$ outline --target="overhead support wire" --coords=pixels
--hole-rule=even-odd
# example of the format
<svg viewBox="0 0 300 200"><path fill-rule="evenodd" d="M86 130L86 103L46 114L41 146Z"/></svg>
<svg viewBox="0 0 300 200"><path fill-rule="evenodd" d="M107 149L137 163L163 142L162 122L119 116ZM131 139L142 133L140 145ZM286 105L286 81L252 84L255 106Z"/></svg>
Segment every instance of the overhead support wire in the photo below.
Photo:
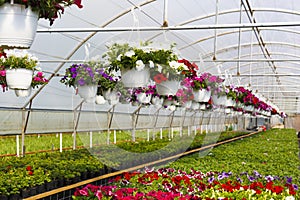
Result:
<svg viewBox="0 0 300 200"><path fill-rule="evenodd" d="M257 23L253 24L253 23L231 24L204 25L184 26L179 26L157 27L112 27L80 28L63 28L39 29L38 28L37 33L52 33L73 32L81 33L84 32L120 32L141 31L156 31L175 30L173 31L180 30L197 30L218 29L235 29L240 28L244 29L245 28L262 27L266 28L267 27L295 27L300 26L300 22L298 21L296 22L277 22Z"/></svg>
<svg viewBox="0 0 300 200"><path fill-rule="evenodd" d="M217 42L217 33L218 35L217 29L214 29L214 54L212 60L216 60ZM216 4L215 17L215 25L218 25L218 21L219 5L219 0L216 0Z"/></svg>
<svg viewBox="0 0 300 200"><path fill-rule="evenodd" d="M168 12L168 0L164 0L164 7L163 22L162 27L168 27L168 18L167 20Z"/></svg>
<svg viewBox="0 0 300 200"><path fill-rule="evenodd" d="M265 43L263 39L261 33L260 35L260 31L258 27L253 27L253 30L255 35L257 39L260 44L260 48L261 48L263 55L264 53L265 58L271 58L271 55L267 48ZM248 0L245 0L247 2L245 4L243 0L241 0L241 2L245 9L247 15L251 23L252 23L256 24L256 20L254 17L254 12L252 9L250 4ZM271 62L273 61L269 62L269 65L273 72L276 73L276 67L274 63L275 62ZM276 77L276 80L279 86L281 84L280 81L279 77Z"/></svg>
<svg viewBox="0 0 300 200"><path fill-rule="evenodd" d="M240 59L241 55L241 36L242 30L243 29L239 28L238 41L238 59ZM242 21L242 11L243 5L241 4L243 4L241 0L240 9L239 22L241 25ZM240 75L240 63L238 60L237 67L237 73L235 74Z"/></svg>

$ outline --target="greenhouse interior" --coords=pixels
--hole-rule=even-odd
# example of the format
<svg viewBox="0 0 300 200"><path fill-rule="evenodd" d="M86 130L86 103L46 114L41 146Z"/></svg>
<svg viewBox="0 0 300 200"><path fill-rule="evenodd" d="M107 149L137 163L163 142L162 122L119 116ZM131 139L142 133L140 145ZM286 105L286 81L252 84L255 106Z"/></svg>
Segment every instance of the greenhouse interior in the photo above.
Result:
<svg viewBox="0 0 300 200"><path fill-rule="evenodd" d="M0 83L2 91L0 101L0 200L84 200L109 199L194 200L198 199L213 200L295 200L300 199L300 167L299 163L300 133L300 67L300 44L300 4L295 0L280 1L268 0L211 0L101 0L96 1L78 0L2 0L0 5Z"/></svg>

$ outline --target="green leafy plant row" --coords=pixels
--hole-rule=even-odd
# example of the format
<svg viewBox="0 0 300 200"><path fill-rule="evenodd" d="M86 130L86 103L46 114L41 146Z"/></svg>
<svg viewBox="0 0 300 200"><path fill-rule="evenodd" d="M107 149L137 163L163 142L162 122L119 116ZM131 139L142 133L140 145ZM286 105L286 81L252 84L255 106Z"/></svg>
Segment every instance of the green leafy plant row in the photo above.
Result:
<svg viewBox="0 0 300 200"><path fill-rule="evenodd" d="M196 153L178 160L169 166L178 169L186 170L193 168L203 172L212 171L230 171L235 173L258 171L263 174L270 175L274 175L282 177L288 176L293 178L298 185L300 182L300 173L299 168L300 164L298 156L299 150L297 137L294 129L275 129L258 134L242 140L216 147L209 152Z"/></svg>

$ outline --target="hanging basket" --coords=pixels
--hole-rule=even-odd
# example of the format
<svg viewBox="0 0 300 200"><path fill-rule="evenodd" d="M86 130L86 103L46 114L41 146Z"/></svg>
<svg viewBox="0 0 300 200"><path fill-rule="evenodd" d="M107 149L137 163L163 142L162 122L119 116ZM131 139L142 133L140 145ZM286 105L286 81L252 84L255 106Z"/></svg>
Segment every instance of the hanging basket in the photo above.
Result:
<svg viewBox="0 0 300 200"><path fill-rule="evenodd" d="M200 109L200 104L197 102L193 101L191 107L193 110L197 110Z"/></svg>
<svg viewBox="0 0 300 200"><path fill-rule="evenodd" d="M250 105L248 105L244 107L244 110L249 112L253 112L254 110L254 106Z"/></svg>
<svg viewBox="0 0 300 200"><path fill-rule="evenodd" d="M141 103L146 104L150 103L152 95L150 94L142 93L140 93L136 95L138 102Z"/></svg>
<svg viewBox="0 0 300 200"><path fill-rule="evenodd" d="M31 87L28 88L30 89L16 89L15 92L16 96L19 97L28 97L31 93Z"/></svg>
<svg viewBox="0 0 300 200"><path fill-rule="evenodd" d="M25 5L5 3L0 8L0 47L7 47L11 48L15 47L20 48L30 48L31 45L35 37L37 28L38 20L38 13L32 11L30 7L25 8Z"/></svg>
<svg viewBox="0 0 300 200"><path fill-rule="evenodd" d="M139 71L135 69L125 70L121 70L121 81L124 85L124 87L128 88L143 87L147 86L150 80L150 73L149 68L142 69L144 70Z"/></svg>
<svg viewBox="0 0 300 200"><path fill-rule="evenodd" d="M214 105L219 106L224 106L226 105L227 97L228 96L222 95L220 96L216 95L212 95L212 100Z"/></svg>
<svg viewBox="0 0 300 200"><path fill-rule="evenodd" d="M164 99L157 96L152 96L151 100L151 104L158 108L162 107L162 106Z"/></svg>
<svg viewBox="0 0 300 200"><path fill-rule="evenodd" d="M20 68L18 69L12 69L6 70L6 80L7 84L10 89L21 89L26 90L24 89L29 89L31 85L33 73L33 71L31 70Z"/></svg>
<svg viewBox="0 0 300 200"><path fill-rule="evenodd" d="M180 87L180 83L179 81L171 80L173 81L166 80L168 81L164 81L159 84L156 85L156 89L158 94L161 95L165 95L167 96L172 95L176 95L177 92Z"/></svg>
<svg viewBox="0 0 300 200"><path fill-rule="evenodd" d="M78 88L78 92L79 96L85 100L85 102L90 103L91 103L95 102L97 90L97 85L86 85L82 86L78 85L77 88Z"/></svg>
<svg viewBox="0 0 300 200"><path fill-rule="evenodd" d="M184 108L189 109L191 108L192 104L193 101L191 100L188 101L183 104L183 106Z"/></svg>
<svg viewBox="0 0 300 200"><path fill-rule="evenodd" d="M108 90L103 92L103 95L106 100L107 100L110 105L115 105L115 104L119 103L120 95L119 96L118 92L114 91L111 91L110 89Z"/></svg>
<svg viewBox="0 0 300 200"><path fill-rule="evenodd" d="M236 106L236 102L230 97L228 98L227 98L225 106L228 107L235 107Z"/></svg>
<svg viewBox="0 0 300 200"><path fill-rule="evenodd" d="M194 101L199 102L208 102L211 96L211 91L205 90L207 89L204 89L200 90L193 90L194 100Z"/></svg>

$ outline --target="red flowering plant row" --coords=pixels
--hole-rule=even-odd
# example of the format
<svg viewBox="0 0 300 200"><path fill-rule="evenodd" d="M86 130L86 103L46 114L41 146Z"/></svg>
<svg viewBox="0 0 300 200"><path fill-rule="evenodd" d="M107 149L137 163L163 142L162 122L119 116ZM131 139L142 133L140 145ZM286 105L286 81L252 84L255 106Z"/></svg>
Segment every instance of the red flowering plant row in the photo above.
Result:
<svg viewBox="0 0 300 200"><path fill-rule="evenodd" d="M164 199L162 200L171 199L205 199L210 200L239 199L243 200L254 199L291 199L299 199L298 185L293 184L292 177L280 177L268 175L266 176L260 174L256 171L249 173L244 172L239 174L234 174L231 172L210 172L204 173L192 169L188 172L171 168L162 168L157 170L151 169L146 169L145 172L127 172L122 175L115 178L109 186L102 186L88 185L80 189L78 187L73 195L73 199L81 200L86 199Z"/></svg>

